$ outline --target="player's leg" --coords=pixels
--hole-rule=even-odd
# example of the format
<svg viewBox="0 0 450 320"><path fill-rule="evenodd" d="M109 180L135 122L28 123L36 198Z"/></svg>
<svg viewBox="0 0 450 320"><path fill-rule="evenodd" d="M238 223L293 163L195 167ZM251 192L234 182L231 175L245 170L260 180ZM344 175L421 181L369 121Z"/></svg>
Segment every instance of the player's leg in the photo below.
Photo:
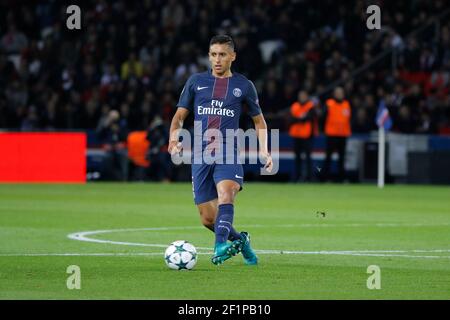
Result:
<svg viewBox="0 0 450 320"><path fill-rule="evenodd" d="M222 180L217 184L218 200L218 210L215 225L216 242L215 245L215 255L211 261L216 264L221 262L221 258L217 252L220 252L220 248L225 248L226 240L230 238L234 238L231 247L227 246L227 253L233 256L241 252L244 240L242 239L245 235L237 233L233 227L234 209L234 199L241 188L240 184L232 180Z"/></svg>
<svg viewBox="0 0 450 320"><path fill-rule="evenodd" d="M222 243L229 235L233 231L234 208L234 202L238 192L242 189L243 179L243 169L241 164L223 164L219 165L216 165L214 172L214 179L216 183L218 198L218 211L215 225L216 239L216 243ZM229 252L234 255L242 251L245 262L250 265L254 265L257 264L257 257L250 245L250 238L247 232L240 232L240 238L233 241L233 245Z"/></svg>
<svg viewBox="0 0 450 320"><path fill-rule="evenodd" d="M208 229L214 232L214 224L217 212L217 199L215 199L210 201L199 204L197 206L200 216L201 223Z"/></svg>
<svg viewBox="0 0 450 320"><path fill-rule="evenodd" d="M217 206L216 201L218 197L217 191L213 175L215 165L193 164L192 167L192 184L195 203L199 209L202 220L207 227L214 223L217 212ZM213 256L213 263L220 264L232 257L230 250L232 243L226 243L226 241L219 246L215 246L215 252Z"/></svg>
<svg viewBox="0 0 450 320"><path fill-rule="evenodd" d="M204 226L213 232L215 232L214 228L218 209L218 200L217 198L210 201L202 203L197 206L199 211L201 222ZM228 240L232 241L240 239L240 233L236 231L232 226L229 235Z"/></svg>
<svg viewBox="0 0 450 320"><path fill-rule="evenodd" d="M215 225L216 243L226 242L233 228L234 208L234 200L236 196L240 189L240 185L236 181L230 180L222 180L217 184L218 202L218 208L217 217L215 221Z"/></svg>
<svg viewBox="0 0 450 320"><path fill-rule="evenodd" d="M218 199L217 198L202 203L196 204L200 214L200 218L203 225L214 233L215 233L215 222L217 214L217 205ZM226 240L224 243L217 244L216 242L213 255L212 262L215 264L220 264L233 256L232 251L232 242L227 244ZM239 234L234 230L235 233Z"/></svg>

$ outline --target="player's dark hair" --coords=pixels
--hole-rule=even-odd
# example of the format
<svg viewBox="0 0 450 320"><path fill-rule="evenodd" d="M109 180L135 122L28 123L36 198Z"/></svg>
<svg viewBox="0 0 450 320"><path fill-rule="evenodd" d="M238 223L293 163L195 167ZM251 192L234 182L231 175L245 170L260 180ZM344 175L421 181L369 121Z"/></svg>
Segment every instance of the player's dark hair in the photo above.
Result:
<svg viewBox="0 0 450 320"><path fill-rule="evenodd" d="M233 39L230 36L226 35L216 35L211 38L210 43L209 45L211 46L215 44L227 44L234 52L235 47Z"/></svg>

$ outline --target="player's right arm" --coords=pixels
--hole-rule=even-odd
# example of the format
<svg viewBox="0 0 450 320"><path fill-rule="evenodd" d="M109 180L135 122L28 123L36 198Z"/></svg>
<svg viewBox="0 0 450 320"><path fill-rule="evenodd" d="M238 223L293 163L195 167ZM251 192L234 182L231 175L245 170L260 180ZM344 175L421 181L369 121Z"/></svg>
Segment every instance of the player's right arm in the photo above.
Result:
<svg viewBox="0 0 450 320"><path fill-rule="evenodd" d="M169 140L168 148L168 152L171 154L179 153L181 150L181 142L179 142L179 131L183 126L184 121L189 114L189 110L185 108L181 107L179 107L176 112L171 122Z"/></svg>

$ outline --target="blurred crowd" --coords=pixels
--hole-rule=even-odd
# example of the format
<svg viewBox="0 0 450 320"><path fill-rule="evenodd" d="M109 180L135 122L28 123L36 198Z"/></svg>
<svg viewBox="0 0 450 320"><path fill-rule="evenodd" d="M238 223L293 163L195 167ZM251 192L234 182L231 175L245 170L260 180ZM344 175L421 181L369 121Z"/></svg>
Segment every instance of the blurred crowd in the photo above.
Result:
<svg viewBox="0 0 450 320"><path fill-rule="evenodd" d="M121 136L133 130L147 130L155 119L168 126L184 82L192 73L206 70L208 66L207 54L209 40L214 34L225 33L234 37L238 57L232 68L254 81L259 93L261 106L270 127L288 131L289 109L302 89L323 102L332 92L333 83L341 85L352 108L352 132L366 133L376 128L374 119L379 99L385 99L393 119L395 131L406 133L450 134L450 19L443 19L439 25L431 25L410 38L405 37L447 9L445 0L428 1L424 0L369 1L299 0L295 1L263 0L234 1L166 0L115 1L93 0L80 2L82 22L82 30L67 30L66 25L68 3L54 0L27 3L8 1L0 7L0 128L28 131L78 129L95 130L102 136L105 120L113 109ZM366 7L371 4L380 4L382 31L369 30L366 26ZM351 74L383 51L393 49L397 54L388 54L355 78Z"/></svg>

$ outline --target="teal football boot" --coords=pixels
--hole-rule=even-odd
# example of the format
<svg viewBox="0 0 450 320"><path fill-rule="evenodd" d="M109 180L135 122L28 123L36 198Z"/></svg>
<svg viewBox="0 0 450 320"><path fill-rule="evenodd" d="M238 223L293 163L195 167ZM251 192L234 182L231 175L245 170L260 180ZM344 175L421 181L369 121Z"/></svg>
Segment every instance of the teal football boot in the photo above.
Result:
<svg viewBox="0 0 450 320"><path fill-rule="evenodd" d="M254 251L251 247L250 242L250 235L246 232L241 232L241 239L233 241L231 248L236 251L236 254L240 252L242 252L243 258L244 258L244 262L248 265L257 265L258 261L258 259Z"/></svg>
<svg viewBox="0 0 450 320"><path fill-rule="evenodd" d="M232 252L236 251L235 250L231 248L233 244L225 242L223 243L216 243L214 251L214 254L211 260L212 263L216 265L220 265L221 264L225 261L233 256Z"/></svg>

